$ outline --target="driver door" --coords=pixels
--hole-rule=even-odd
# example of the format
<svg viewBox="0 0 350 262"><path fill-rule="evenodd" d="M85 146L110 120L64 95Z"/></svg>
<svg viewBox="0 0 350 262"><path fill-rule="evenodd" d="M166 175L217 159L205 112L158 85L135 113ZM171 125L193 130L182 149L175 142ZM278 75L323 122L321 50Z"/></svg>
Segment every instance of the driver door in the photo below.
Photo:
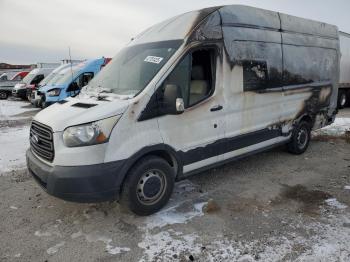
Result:
<svg viewBox="0 0 350 262"><path fill-rule="evenodd" d="M217 63L220 64L215 47L191 52L184 57L176 66L163 82L161 87L170 84L180 87L185 106L185 110L182 114L176 115L166 115L158 118L159 127L164 143L174 148L180 157L183 165L183 173L189 173L194 170L220 161L220 139L224 139L224 121L223 98L218 90L221 88L215 83Z"/></svg>

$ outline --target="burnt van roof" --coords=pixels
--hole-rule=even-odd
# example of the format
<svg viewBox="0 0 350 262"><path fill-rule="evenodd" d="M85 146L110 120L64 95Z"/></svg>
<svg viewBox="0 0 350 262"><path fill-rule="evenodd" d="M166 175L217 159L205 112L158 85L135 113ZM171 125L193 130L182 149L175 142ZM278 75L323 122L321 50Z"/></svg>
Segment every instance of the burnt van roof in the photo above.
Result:
<svg viewBox="0 0 350 262"><path fill-rule="evenodd" d="M132 41L132 44L138 44L148 42L152 42L168 40L181 39L185 40L188 38L198 40L211 39L209 38L217 39L222 36L222 32L221 28L230 27L240 27L261 29L291 33L295 33L303 35L310 35L333 39L338 39L338 27L325 23L297 17L277 12L241 5L229 5L227 6L220 6L207 8L195 11L188 12L174 17L157 24L151 27L140 34Z"/></svg>

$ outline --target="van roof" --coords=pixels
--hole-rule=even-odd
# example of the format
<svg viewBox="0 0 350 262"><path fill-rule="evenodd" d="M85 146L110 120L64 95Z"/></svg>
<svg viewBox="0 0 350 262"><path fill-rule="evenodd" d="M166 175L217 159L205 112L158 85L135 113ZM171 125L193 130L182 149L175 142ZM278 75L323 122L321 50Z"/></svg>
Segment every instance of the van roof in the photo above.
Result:
<svg viewBox="0 0 350 262"><path fill-rule="evenodd" d="M338 38L338 27L320 22L272 11L241 5L228 5L208 8L190 12L179 15L152 26L134 38L130 45L152 42L180 39L186 39L195 37L198 40L205 40L199 38L207 36L213 36L217 40L219 33L222 37L221 27L235 27L254 28L278 31L282 31L296 33L306 35L315 35L328 38Z"/></svg>
<svg viewBox="0 0 350 262"><path fill-rule="evenodd" d="M32 72L31 70L29 74L33 75L34 74L45 73L43 74L48 73L49 73L55 69L56 68L35 68L37 69L33 69Z"/></svg>

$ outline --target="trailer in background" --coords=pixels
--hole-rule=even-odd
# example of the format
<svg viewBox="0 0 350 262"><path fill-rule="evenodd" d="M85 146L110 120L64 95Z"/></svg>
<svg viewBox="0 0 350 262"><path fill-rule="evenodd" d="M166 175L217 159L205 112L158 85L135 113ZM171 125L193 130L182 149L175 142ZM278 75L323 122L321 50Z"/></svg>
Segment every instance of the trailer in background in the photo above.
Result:
<svg viewBox="0 0 350 262"><path fill-rule="evenodd" d="M350 105L350 34L342 32L339 32L340 46L341 53L340 68L340 78L339 82L338 99L338 106L339 108L343 108Z"/></svg>

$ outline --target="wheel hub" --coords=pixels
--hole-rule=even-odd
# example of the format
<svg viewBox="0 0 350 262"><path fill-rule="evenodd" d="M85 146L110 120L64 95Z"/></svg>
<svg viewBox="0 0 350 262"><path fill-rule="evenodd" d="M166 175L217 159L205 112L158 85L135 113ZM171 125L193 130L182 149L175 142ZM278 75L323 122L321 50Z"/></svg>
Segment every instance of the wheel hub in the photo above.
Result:
<svg viewBox="0 0 350 262"><path fill-rule="evenodd" d="M161 188L161 182L159 178L155 177L151 177L146 181L144 185L143 190L144 195L148 198L151 198L157 195Z"/></svg>
<svg viewBox="0 0 350 262"><path fill-rule="evenodd" d="M162 196L164 193L166 186L166 182L165 175L159 170L151 170L142 175L140 179L139 180L137 187L137 194L139 201L140 201L144 204L153 204L159 200Z"/></svg>
<svg viewBox="0 0 350 262"><path fill-rule="evenodd" d="M300 149L304 148L306 146L308 139L308 133L306 129L302 128L303 129L300 129L297 137L298 145Z"/></svg>

